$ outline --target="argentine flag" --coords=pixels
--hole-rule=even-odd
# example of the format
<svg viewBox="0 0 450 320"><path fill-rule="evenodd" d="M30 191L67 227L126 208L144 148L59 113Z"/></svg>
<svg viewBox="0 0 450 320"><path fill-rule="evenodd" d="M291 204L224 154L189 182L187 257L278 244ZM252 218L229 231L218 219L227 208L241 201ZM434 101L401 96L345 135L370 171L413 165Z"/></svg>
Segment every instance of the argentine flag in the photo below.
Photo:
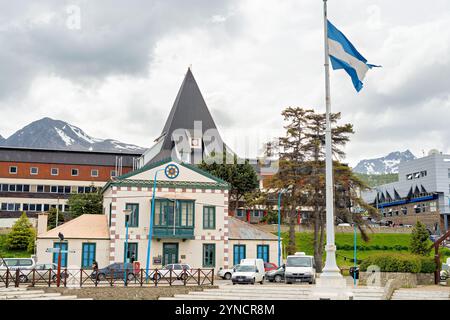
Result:
<svg viewBox="0 0 450 320"><path fill-rule="evenodd" d="M329 56L334 70L343 69L348 73L352 80L354 87L358 92L362 89L363 85L362 81L366 75L367 71L373 67L380 67L375 65L367 64L367 60L362 56L345 36L342 32L341 32L327 19L328 36Z"/></svg>

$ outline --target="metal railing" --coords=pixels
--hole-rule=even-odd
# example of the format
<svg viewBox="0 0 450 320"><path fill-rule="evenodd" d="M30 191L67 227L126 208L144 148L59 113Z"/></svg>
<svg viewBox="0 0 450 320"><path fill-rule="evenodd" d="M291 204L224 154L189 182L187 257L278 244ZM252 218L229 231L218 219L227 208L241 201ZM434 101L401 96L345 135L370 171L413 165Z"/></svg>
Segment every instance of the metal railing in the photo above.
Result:
<svg viewBox="0 0 450 320"><path fill-rule="evenodd" d="M90 269L69 269L65 268L60 271L59 287L109 287L130 286L134 287L165 286L193 286L214 285L214 269L198 269L182 270L150 269L148 275L144 269L110 269L106 271L101 270L94 272ZM5 270L0 270L0 287L18 287L22 286L33 287L41 286L58 287L58 279L57 270L48 269L44 270L28 269L20 269L14 270L9 269Z"/></svg>

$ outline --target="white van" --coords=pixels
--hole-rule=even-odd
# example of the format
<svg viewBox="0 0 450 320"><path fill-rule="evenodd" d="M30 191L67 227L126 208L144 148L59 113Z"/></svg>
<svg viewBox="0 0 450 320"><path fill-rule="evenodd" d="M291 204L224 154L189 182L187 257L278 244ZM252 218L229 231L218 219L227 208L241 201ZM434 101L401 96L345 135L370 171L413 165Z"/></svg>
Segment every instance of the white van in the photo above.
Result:
<svg viewBox="0 0 450 320"><path fill-rule="evenodd" d="M307 282L311 284L315 283L316 275L315 261L313 256L308 256L303 252L298 252L293 255L288 256L286 261L285 268L285 283L289 284L295 282Z"/></svg>
<svg viewBox="0 0 450 320"><path fill-rule="evenodd" d="M237 283L249 283L254 284L258 282L263 285L265 278L264 260L260 259L242 259L240 264L237 267L231 278L233 285Z"/></svg>

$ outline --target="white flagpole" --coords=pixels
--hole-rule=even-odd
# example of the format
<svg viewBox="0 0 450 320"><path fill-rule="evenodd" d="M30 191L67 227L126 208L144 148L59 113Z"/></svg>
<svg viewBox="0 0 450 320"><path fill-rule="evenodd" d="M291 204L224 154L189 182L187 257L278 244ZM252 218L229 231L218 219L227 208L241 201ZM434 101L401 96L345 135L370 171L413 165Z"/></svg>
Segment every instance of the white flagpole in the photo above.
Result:
<svg viewBox="0 0 450 320"><path fill-rule="evenodd" d="M323 0L324 4L324 35L325 57L325 78L326 100L326 137L325 141L326 145L326 244L325 248L326 254L326 258L325 265L322 271L321 277L331 277L342 278L342 276L336 262L336 252L334 228L334 199L333 194L334 190L333 185L333 174L332 151L332 141L330 116L331 110L330 89L329 66L328 28L327 25L327 0Z"/></svg>

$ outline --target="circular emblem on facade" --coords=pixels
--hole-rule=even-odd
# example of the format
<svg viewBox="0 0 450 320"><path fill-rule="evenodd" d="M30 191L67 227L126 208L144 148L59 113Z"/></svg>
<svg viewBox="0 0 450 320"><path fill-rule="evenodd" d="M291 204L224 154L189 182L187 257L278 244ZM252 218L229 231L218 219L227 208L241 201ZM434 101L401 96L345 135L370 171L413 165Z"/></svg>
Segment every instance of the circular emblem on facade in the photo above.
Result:
<svg viewBox="0 0 450 320"><path fill-rule="evenodd" d="M168 164L170 165L166 166L165 171L164 171L167 178L171 179L175 179L179 174L179 168L174 164Z"/></svg>

